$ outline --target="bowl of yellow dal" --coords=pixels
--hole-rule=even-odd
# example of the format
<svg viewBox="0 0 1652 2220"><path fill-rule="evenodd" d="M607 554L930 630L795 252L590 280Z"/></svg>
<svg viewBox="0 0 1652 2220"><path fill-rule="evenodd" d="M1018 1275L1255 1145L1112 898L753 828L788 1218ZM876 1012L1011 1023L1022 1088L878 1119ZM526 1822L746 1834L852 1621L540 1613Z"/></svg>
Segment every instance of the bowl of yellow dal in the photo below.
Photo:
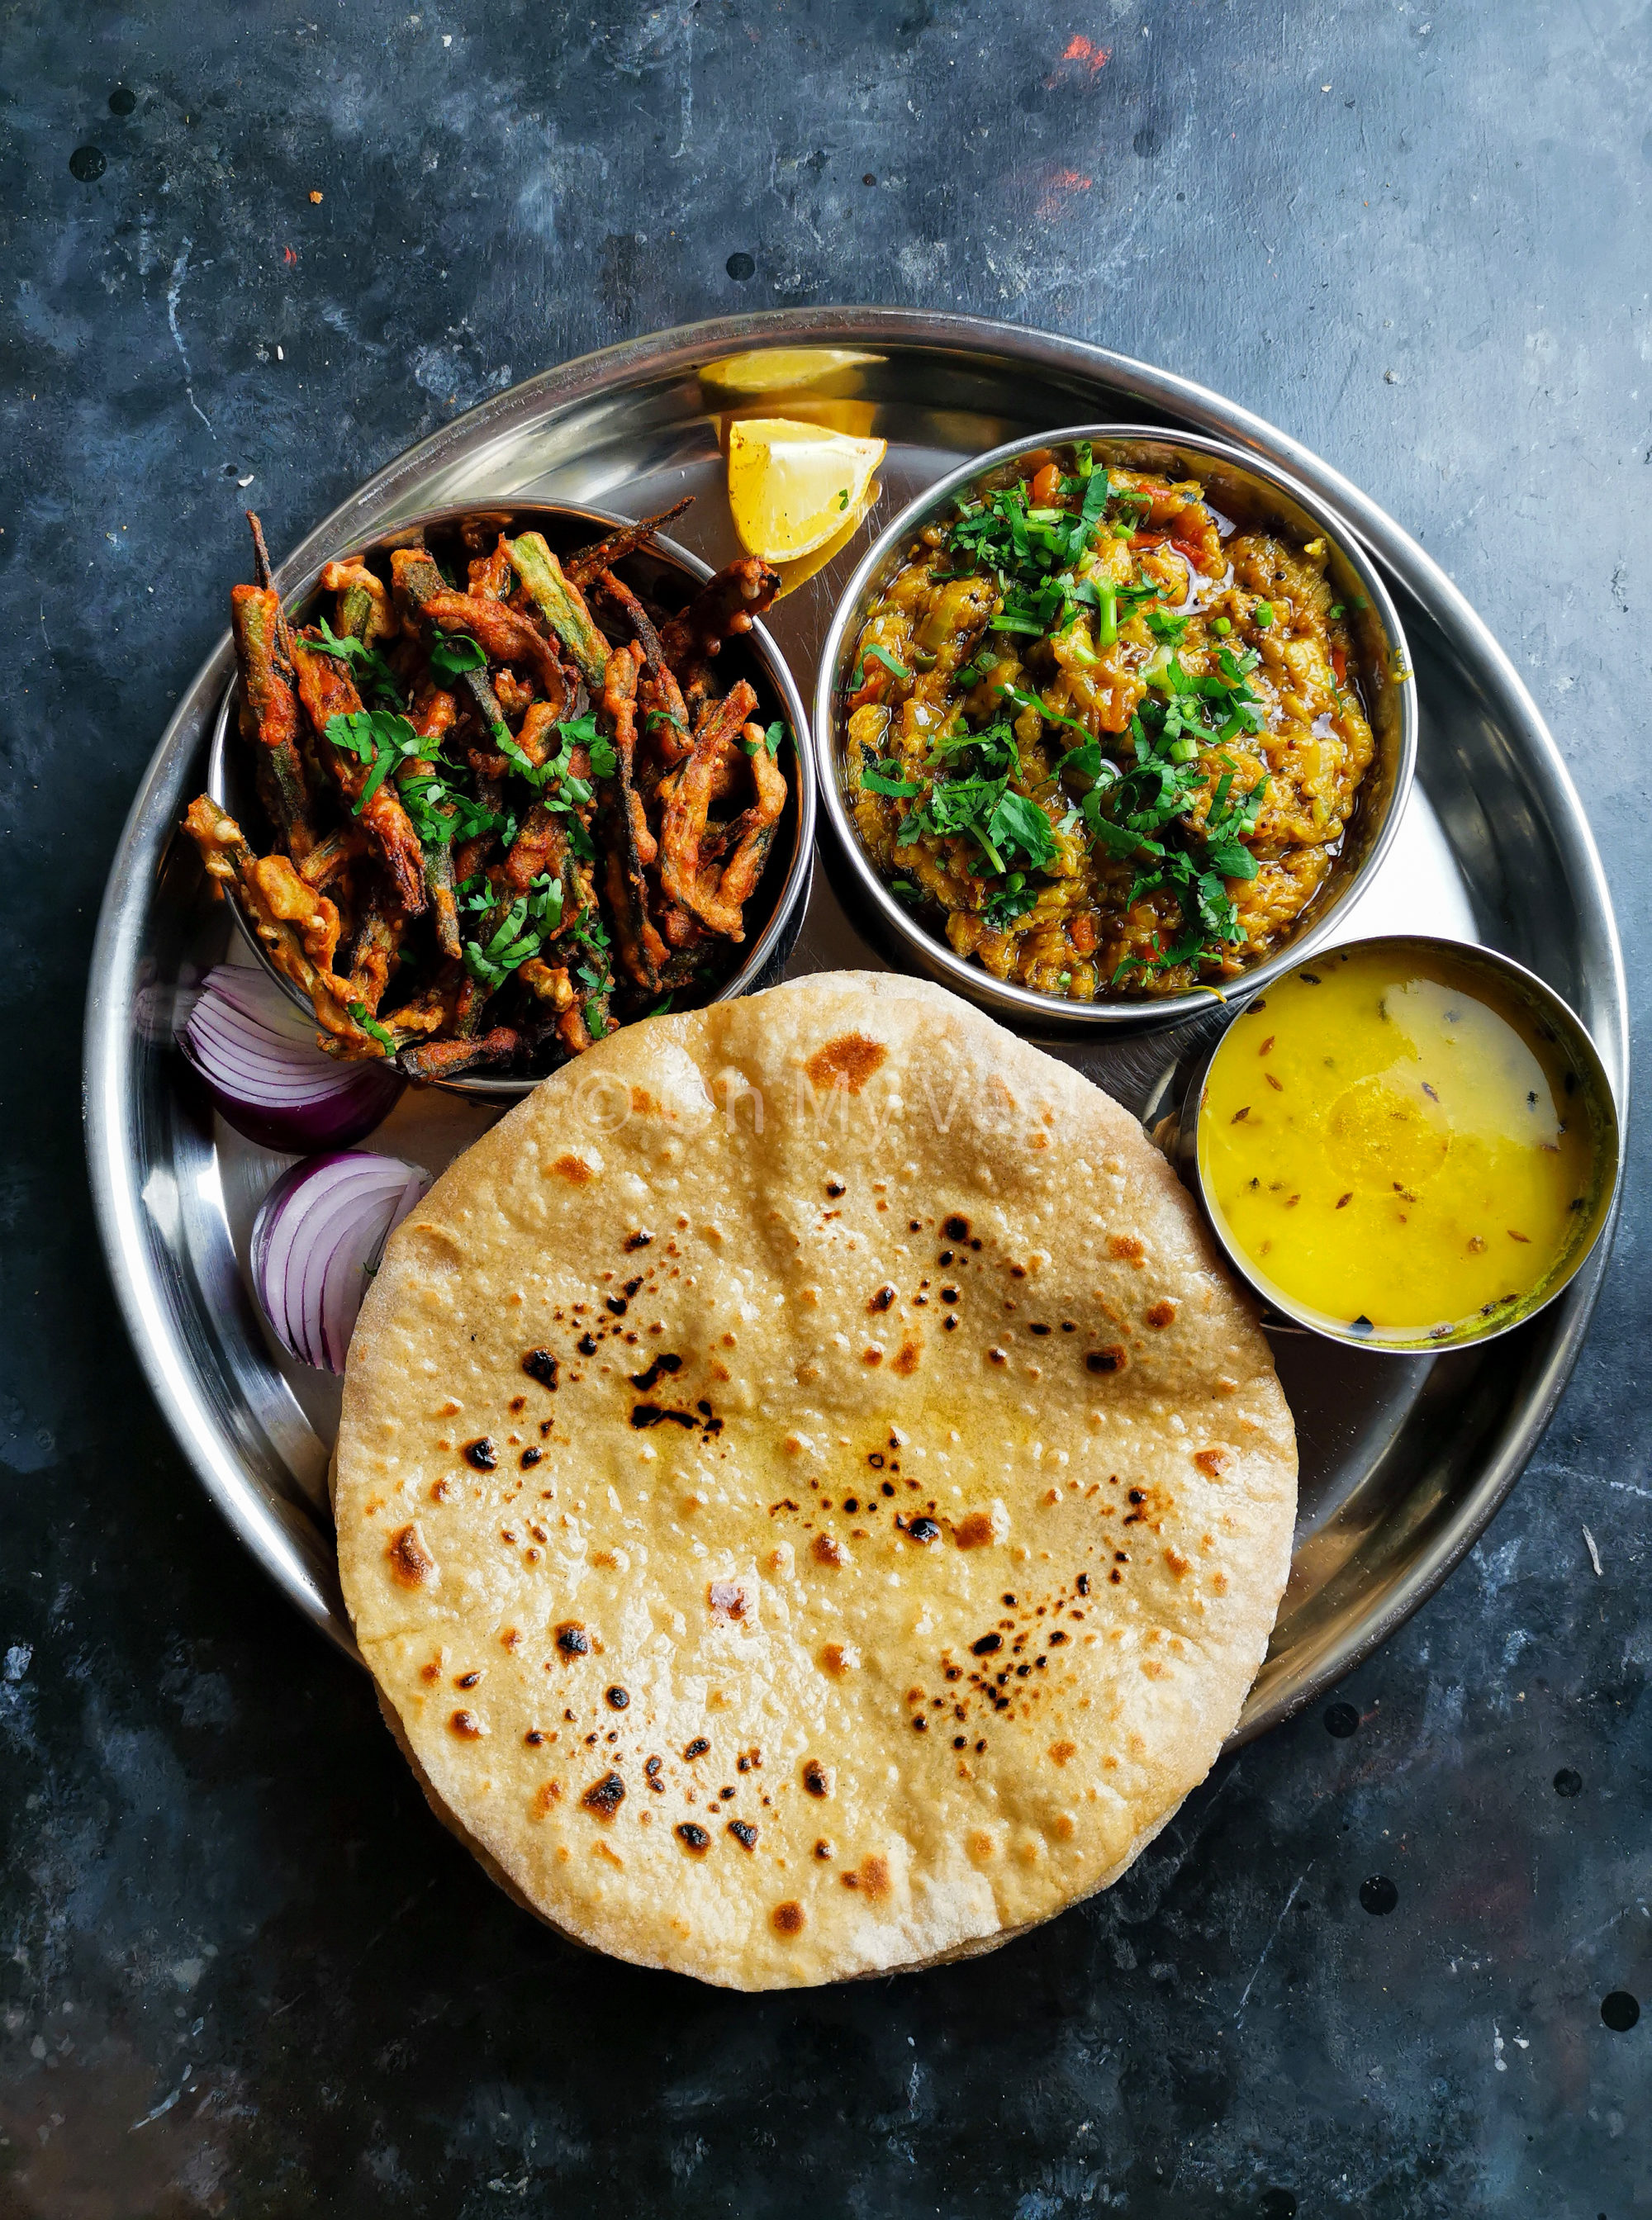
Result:
<svg viewBox="0 0 1652 2220"><path fill-rule="evenodd" d="M1581 1268L1607 1224L1621 1165L1621 1123L1603 1063L1582 1021L1540 978L1494 950L1418 936L1392 936L1334 946L1275 977L1237 1013L1189 1084L1178 1123L1177 1157L1227 1258L1280 1317L1352 1346L1412 1355L1480 1342L1510 1331L1557 1296Z"/></svg>

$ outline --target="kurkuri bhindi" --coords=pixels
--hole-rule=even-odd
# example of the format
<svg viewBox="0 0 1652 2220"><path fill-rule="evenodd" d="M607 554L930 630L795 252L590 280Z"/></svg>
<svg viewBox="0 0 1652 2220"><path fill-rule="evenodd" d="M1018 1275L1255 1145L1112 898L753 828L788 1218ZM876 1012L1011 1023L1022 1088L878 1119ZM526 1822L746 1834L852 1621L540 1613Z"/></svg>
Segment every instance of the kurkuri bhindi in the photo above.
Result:
<svg viewBox="0 0 1652 2220"><path fill-rule="evenodd" d="M633 1016L708 1000L732 970L789 791L782 722L761 723L756 691L744 678L719 692L712 667L724 640L746 632L775 597L777 574L755 557L735 562L671 611L652 605L615 571L684 505L559 559L540 532L501 530L499 517L470 517L429 540L327 565L313 621L295 627L275 591L257 517L252 516L256 583L232 589L240 735L255 756L255 790L274 848L259 857L233 817L202 795L184 820L212 880L242 907L275 968L311 999L323 1048L343 1058L390 1058L410 1079L439 1080L483 1065L551 1069Z"/></svg>

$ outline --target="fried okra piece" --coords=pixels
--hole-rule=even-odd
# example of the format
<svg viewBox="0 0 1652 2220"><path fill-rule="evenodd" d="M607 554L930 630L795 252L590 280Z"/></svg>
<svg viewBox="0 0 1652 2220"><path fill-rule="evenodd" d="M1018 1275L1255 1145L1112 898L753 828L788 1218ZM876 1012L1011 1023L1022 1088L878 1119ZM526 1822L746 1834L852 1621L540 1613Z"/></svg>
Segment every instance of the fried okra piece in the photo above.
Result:
<svg viewBox="0 0 1652 2220"><path fill-rule="evenodd" d="M638 597L608 570L597 572L594 589L597 605L614 632L629 634L643 652L644 667L637 695L641 730L661 764L668 768L687 756L692 745L688 712L678 682L668 662L660 636Z"/></svg>
<svg viewBox="0 0 1652 2220"><path fill-rule="evenodd" d="M377 877L367 891L351 958L351 967L346 990L349 1004L364 1008L368 1015L376 1016L397 962L408 920Z"/></svg>
<svg viewBox="0 0 1652 2220"><path fill-rule="evenodd" d="M502 664L519 664L531 670L549 700L559 708L568 692L566 676L555 645L531 621L505 602L485 594L459 594L444 587L426 596L420 611L428 622L450 633L464 633L474 638L490 660Z"/></svg>
<svg viewBox="0 0 1652 2220"><path fill-rule="evenodd" d="M389 1013L383 1021L385 1026L402 1045L438 1035L452 1027L461 982L465 976L459 963L445 963L435 976L410 1000Z"/></svg>
<svg viewBox="0 0 1652 2220"><path fill-rule="evenodd" d="M660 783L659 872L663 891L669 901L715 935L738 942L744 938L740 906L721 889L722 871L703 853L712 829L708 823L709 808L740 757L742 732L757 707L757 696L744 679L703 717L689 758Z"/></svg>
<svg viewBox="0 0 1652 2220"><path fill-rule="evenodd" d="M387 870L398 904L409 917L421 913L426 905L422 847L390 778L374 779L370 765L328 738L328 727L334 718L361 714L363 706L352 680L334 656L315 651L302 635L292 645L299 694L320 744L321 755L340 790L366 831Z"/></svg>
<svg viewBox="0 0 1652 2220"><path fill-rule="evenodd" d="M320 583L323 589L340 596L334 628L339 636L358 638L370 645L379 638L394 639L398 627L387 589L382 580L360 560L329 562L322 570Z"/></svg>
<svg viewBox="0 0 1652 2220"><path fill-rule="evenodd" d="M785 777L767 749L764 726L750 722L743 730L742 748L755 788L754 802L708 835L701 844L701 855L706 862L721 862L718 880L718 899L724 907L741 911L758 884L789 794Z"/></svg>
<svg viewBox="0 0 1652 2220"><path fill-rule="evenodd" d="M403 792L423 805L413 813L423 853L423 876L442 955L456 962L463 953L457 911L452 832L453 813L436 799L439 786L433 750L431 757L413 758L402 773ZM439 745L456 722L458 712L453 695L441 689L427 674L415 683L409 706L409 720L419 737Z"/></svg>
<svg viewBox="0 0 1652 2220"><path fill-rule="evenodd" d="M411 1079L436 1082L477 1067L508 1061L519 1053L525 1043L520 1029L503 1024L471 1037L434 1041L401 1050L396 1062Z"/></svg>
<svg viewBox="0 0 1652 2220"><path fill-rule="evenodd" d="M598 720L612 741L615 762L614 774L598 782L595 832L601 861L600 885L619 963L633 982L646 992L657 992L665 946L650 918L644 859L638 839L639 810L633 784L637 685L645 652L635 643L614 651L608 661Z"/></svg>
<svg viewBox="0 0 1652 2220"><path fill-rule="evenodd" d="M286 857L256 857L235 820L204 794L191 802L184 820L184 829L195 843L208 874L242 908L277 970L309 996L322 1032L347 1055L378 1056L383 1050L357 1023L348 1009L349 988L330 970L340 926L337 907L329 899L306 884Z"/></svg>
<svg viewBox="0 0 1652 2220"><path fill-rule="evenodd" d="M597 627L579 589L566 578L557 558L540 533L529 532L508 543L519 578L552 632L568 649L588 687L602 687L610 645Z"/></svg>
<svg viewBox="0 0 1652 2220"><path fill-rule="evenodd" d="M709 677L706 666L727 639L749 632L754 620L770 607L781 583L778 572L755 555L739 558L703 584L683 608L666 623L660 636L664 655L691 703L708 693Z"/></svg>
<svg viewBox="0 0 1652 2220"><path fill-rule="evenodd" d="M562 568L570 583L583 589L589 585L603 570L608 570L651 540L658 532L687 511L693 504L694 496L686 496L664 511L619 528L607 538L575 553Z"/></svg>
<svg viewBox="0 0 1652 2220"><path fill-rule="evenodd" d="M240 682L239 725L242 736L259 748L257 778L260 803L296 860L301 860L315 843L309 783L302 756L299 707L294 689L290 633L278 594L273 589L260 523L254 512L246 512L253 539L258 583L231 588L232 622Z"/></svg>

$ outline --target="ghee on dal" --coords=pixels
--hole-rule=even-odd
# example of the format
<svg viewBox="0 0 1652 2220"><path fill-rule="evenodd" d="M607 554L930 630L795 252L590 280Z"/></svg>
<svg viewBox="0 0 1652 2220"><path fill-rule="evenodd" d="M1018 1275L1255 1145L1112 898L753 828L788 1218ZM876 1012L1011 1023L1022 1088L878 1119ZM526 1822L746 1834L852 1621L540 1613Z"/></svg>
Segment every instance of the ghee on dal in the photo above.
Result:
<svg viewBox="0 0 1652 2220"><path fill-rule="evenodd" d="M1592 1232L1598 1213L1598 1154L1582 1078L1546 1025L1481 969L1405 943L1334 951L1287 976L1237 1017L1212 1062L1200 1101L1197 1156L1205 1193L1220 1232L1260 1285L1297 1316L1379 1343L1425 1344L1485 1331L1521 1313Z"/></svg>

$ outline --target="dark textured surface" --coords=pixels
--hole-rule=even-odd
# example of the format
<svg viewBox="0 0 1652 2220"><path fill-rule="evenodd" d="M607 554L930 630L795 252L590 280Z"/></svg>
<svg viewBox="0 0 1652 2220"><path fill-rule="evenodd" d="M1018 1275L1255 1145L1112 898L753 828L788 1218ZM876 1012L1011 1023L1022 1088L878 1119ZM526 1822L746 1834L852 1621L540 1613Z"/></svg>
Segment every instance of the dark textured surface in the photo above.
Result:
<svg viewBox="0 0 1652 2220"><path fill-rule="evenodd" d="M856 299L963 308L1074 331L1206 380L1322 451L1420 534L1492 621L1534 687L1585 791L1613 879L1639 1008L1649 914L1641 701L1649 599L1648 47L1640 6L1106 6L1064 17L1031 4L514 6L132 10L30 3L6 10L0 100L5 932L3 1462L0 2213L83 2217L230 2212L1146 2215L1626 2216L1652 2207L1652 2011L1624 2032L1611 1992L1652 2000L1643 1318L1649 1286L1638 1141L1616 1262L1591 1341L1551 1435L1508 1507L1439 1598L1339 1693L1358 1717L1324 1707L1225 1765L1113 1893L984 1961L835 1993L747 2001L575 1955L514 1912L428 1818L357 1675L276 1600L206 1506L141 1389L97 1263L81 1163L76 1085L82 987L104 870L134 782L179 688L219 629L250 498L282 546L417 433L547 362L655 326L738 308Z"/></svg>

